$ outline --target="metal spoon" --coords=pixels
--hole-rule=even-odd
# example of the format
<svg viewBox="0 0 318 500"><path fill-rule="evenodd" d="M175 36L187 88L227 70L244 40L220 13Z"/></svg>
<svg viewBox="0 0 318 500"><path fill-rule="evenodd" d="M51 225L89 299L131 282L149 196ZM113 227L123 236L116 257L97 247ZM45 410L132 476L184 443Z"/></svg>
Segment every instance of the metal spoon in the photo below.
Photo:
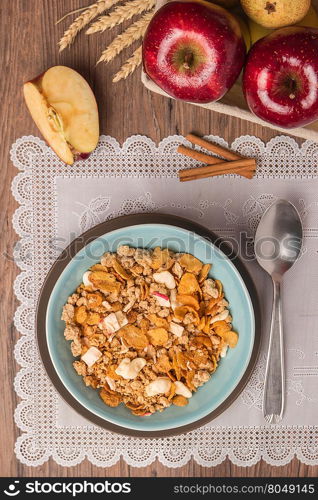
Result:
<svg viewBox="0 0 318 500"><path fill-rule="evenodd" d="M280 290L282 279L285 272L289 270L298 258L302 243L302 224L296 208L289 202L285 200L278 200L266 210L258 226L255 237L255 255L260 266L271 276L273 283L273 304L265 379L263 403L263 415L267 422L276 423L280 421L284 412L285 396L285 381L282 313Z"/></svg>

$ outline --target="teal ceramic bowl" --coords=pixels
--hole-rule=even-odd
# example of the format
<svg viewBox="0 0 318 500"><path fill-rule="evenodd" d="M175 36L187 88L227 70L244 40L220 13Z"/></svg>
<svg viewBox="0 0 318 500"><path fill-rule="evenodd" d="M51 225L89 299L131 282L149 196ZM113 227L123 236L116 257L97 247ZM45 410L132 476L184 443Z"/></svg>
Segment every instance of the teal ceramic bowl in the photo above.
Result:
<svg viewBox="0 0 318 500"><path fill-rule="evenodd" d="M53 284L51 272L51 293L45 305L45 343L51 360L43 359L45 365L52 364L59 380L59 386L63 385L66 393L70 396L77 410L83 409L82 414L99 424L103 422L113 425L115 430L135 434L160 433L173 429L177 432L193 426L215 412L233 395L245 375L251 359L255 337L255 318L251 298L245 282L234 264L217 246L198 234L181 227L174 225L155 223L141 223L112 230L96 238L86 245L64 264L64 268ZM70 342L65 340L63 333L65 325L61 318L63 305L81 282L83 274L93 264L99 262L102 255L107 251L115 252L118 245L127 244L134 247L153 248L157 246L167 247L176 252L189 252L205 263L213 263L210 276L222 281L226 298L230 304L230 312L233 318L233 329L239 333L239 340L235 349L229 349L226 357L221 360L218 368L207 383L194 394L186 407L172 406L162 412L146 417L135 416L122 404L116 408L107 407L99 396L98 391L84 385L81 377L77 375L72 365L74 360L70 348ZM43 332L37 332L42 336L39 342L43 357ZM38 310L38 314L43 316L43 311Z"/></svg>

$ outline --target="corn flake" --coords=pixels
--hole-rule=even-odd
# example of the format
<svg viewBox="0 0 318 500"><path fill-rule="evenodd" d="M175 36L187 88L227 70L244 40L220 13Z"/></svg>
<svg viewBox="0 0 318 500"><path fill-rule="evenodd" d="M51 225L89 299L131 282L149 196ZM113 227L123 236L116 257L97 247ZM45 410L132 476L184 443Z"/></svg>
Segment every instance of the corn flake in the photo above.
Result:
<svg viewBox="0 0 318 500"><path fill-rule="evenodd" d="M184 254L180 257L179 261L180 265L185 268L188 272L191 272L197 274L201 271L203 265L201 261L192 255L190 254Z"/></svg>
<svg viewBox="0 0 318 500"><path fill-rule="evenodd" d="M199 284L196 278L193 274L189 273L185 273L182 277L179 284L178 289L178 293L181 295L191 295L197 292L201 291Z"/></svg>
<svg viewBox="0 0 318 500"><path fill-rule="evenodd" d="M168 319L162 318L153 313L148 315L148 318L152 324L153 323L156 327L161 327L167 329L169 328L169 324L167 320Z"/></svg>
<svg viewBox="0 0 318 500"><path fill-rule="evenodd" d="M148 340L146 336L141 329L131 324L128 324L121 328L118 333L124 340L128 346L137 349L144 349L149 344Z"/></svg>
<svg viewBox="0 0 318 500"><path fill-rule="evenodd" d="M151 265L152 269L156 270L161 269L169 269L172 265L174 261L173 260L170 255L170 253L168 249L161 249L160 247L156 247L153 252Z"/></svg>
<svg viewBox="0 0 318 500"><path fill-rule="evenodd" d="M220 321L218 321L214 323L213 324L213 329L217 335L221 336L222 337L224 333L225 333L231 330L231 325L224 320Z"/></svg>
<svg viewBox="0 0 318 500"><path fill-rule="evenodd" d="M118 365L114 364L114 365L109 366L106 373L107 376L114 380L122 380L122 378L121 376L117 374L115 370L117 369Z"/></svg>
<svg viewBox="0 0 318 500"><path fill-rule="evenodd" d="M88 306L90 308L94 308L99 307L102 305L103 299L102 295L97 293L88 293L86 297Z"/></svg>
<svg viewBox="0 0 318 500"><path fill-rule="evenodd" d="M188 305L192 307L197 311L199 311L200 307L200 305L198 301L194 296L190 295L184 295L178 294L176 298L177 302L183 305Z"/></svg>
<svg viewBox="0 0 318 500"><path fill-rule="evenodd" d="M219 297L221 297L223 289L223 286L220 280L215 280L215 284L217 289L219 293Z"/></svg>
<svg viewBox="0 0 318 500"><path fill-rule="evenodd" d="M85 306L84 305L76 308L75 309L74 317L76 322L80 324L84 324L86 322L87 316L87 310Z"/></svg>
<svg viewBox="0 0 318 500"><path fill-rule="evenodd" d="M114 393L112 390L111 392L103 388L100 392L100 396L104 403L109 406L112 407L116 407L122 402L121 397L119 393Z"/></svg>
<svg viewBox="0 0 318 500"><path fill-rule="evenodd" d="M168 373L172 368L172 366L169 360L169 358L166 354L162 354L158 359L155 365L156 369L160 372L164 373Z"/></svg>
<svg viewBox="0 0 318 500"><path fill-rule="evenodd" d="M210 265L212 264L204 264L200 272L199 277L199 282L200 284L204 282L208 275L212 266Z"/></svg>
<svg viewBox="0 0 318 500"><path fill-rule="evenodd" d="M118 259L114 259L113 263L113 267L115 271L119 276L125 280L126 280L130 279L130 274L127 273L127 272L117 260Z"/></svg>
<svg viewBox="0 0 318 500"><path fill-rule="evenodd" d="M187 405L188 403L188 399L183 396L179 395L178 395L174 397L172 401L174 405L182 407Z"/></svg>
<svg viewBox="0 0 318 500"><path fill-rule="evenodd" d="M238 335L236 332L232 331L228 331L223 334L222 337L224 341L224 342L228 344L230 348L234 348L236 345L238 341Z"/></svg>
<svg viewBox="0 0 318 500"><path fill-rule="evenodd" d="M203 345L208 348L211 349L212 349L212 342L210 338L206 336L195 336L193 340L195 344L199 345Z"/></svg>
<svg viewBox="0 0 318 500"><path fill-rule="evenodd" d="M93 265L90 269L90 271L103 271L107 272L107 267L101 264L97 264Z"/></svg>
<svg viewBox="0 0 318 500"><path fill-rule="evenodd" d="M168 397L169 402L175 395L176 389L176 387L174 383L172 383L170 387L170 391Z"/></svg>
<svg viewBox="0 0 318 500"><path fill-rule="evenodd" d="M148 329L147 335L149 339L151 344L155 346L163 346L167 343L169 336L167 330L163 328L154 328L149 330Z"/></svg>
<svg viewBox="0 0 318 500"><path fill-rule="evenodd" d="M96 325L101 321L101 317L100 314L93 312L89 312L87 316L86 322L87 324L93 326L91 325Z"/></svg>
<svg viewBox="0 0 318 500"><path fill-rule="evenodd" d="M116 280L115 276L111 273L104 271L99 270L97 271L91 272L89 276L89 280L93 282L95 285L95 281L98 282L103 281L114 283Z"/></svg>

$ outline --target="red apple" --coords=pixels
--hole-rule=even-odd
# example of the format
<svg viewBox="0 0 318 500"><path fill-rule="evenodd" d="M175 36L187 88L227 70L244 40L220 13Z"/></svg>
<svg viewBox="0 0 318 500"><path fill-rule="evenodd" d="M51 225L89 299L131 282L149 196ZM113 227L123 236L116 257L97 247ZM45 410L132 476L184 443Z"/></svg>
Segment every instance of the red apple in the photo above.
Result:
<svg viewBox="0 0 318 500"><path fill-rule="evenodd" d="M221 7L201 0L197 1L182 0L169 2L159 9L150 22L143 43L143 61L145 72L155 83L170 95L175 98L197 103L206 103L218 100L231 88L239 75L244 64L246 49L239 25L234 16Z"/></svg>
<svg viewBox="0 0 318 500"><path fill-rule="evenodd" d="M278 30L258 41L252 48L249 53L243 77L243 89L249 108L255 115L272 124L285 128L302 127L318 119L318 30L313 28L292 26Z"/></svg>

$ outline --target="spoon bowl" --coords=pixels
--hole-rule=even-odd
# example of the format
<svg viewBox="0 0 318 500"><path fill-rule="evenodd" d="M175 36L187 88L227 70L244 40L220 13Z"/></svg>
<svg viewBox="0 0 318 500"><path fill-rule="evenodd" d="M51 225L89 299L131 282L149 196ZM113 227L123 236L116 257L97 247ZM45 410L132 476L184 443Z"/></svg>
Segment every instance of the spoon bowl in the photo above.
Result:
<svg viewBox="0 0 318 500"><path fill-rule="evenodd" d="M301 250L302 240L302 226L299 215L295 207L290 202L280 199L270 206L265 212L258 226L255 237L255 254L258 262L263 269L274 279L281 279L284 273L289 270L298 258Z"/></svg>
<svg viewBox="0 0 318 500"><path fill-rule="evenodd" d="M270 423L275 423L281 420L284 411L285 399L284 349L283 340L282 311L280 293L280 288L283 276L293 265L298 258L301 250L303 233L301 221L297 210L289 201L279 199L266 210L258 226L255 237L255 256L260 266L271 276L273 283L273 305L265 379L263 406L263 416Z"/></svg>

